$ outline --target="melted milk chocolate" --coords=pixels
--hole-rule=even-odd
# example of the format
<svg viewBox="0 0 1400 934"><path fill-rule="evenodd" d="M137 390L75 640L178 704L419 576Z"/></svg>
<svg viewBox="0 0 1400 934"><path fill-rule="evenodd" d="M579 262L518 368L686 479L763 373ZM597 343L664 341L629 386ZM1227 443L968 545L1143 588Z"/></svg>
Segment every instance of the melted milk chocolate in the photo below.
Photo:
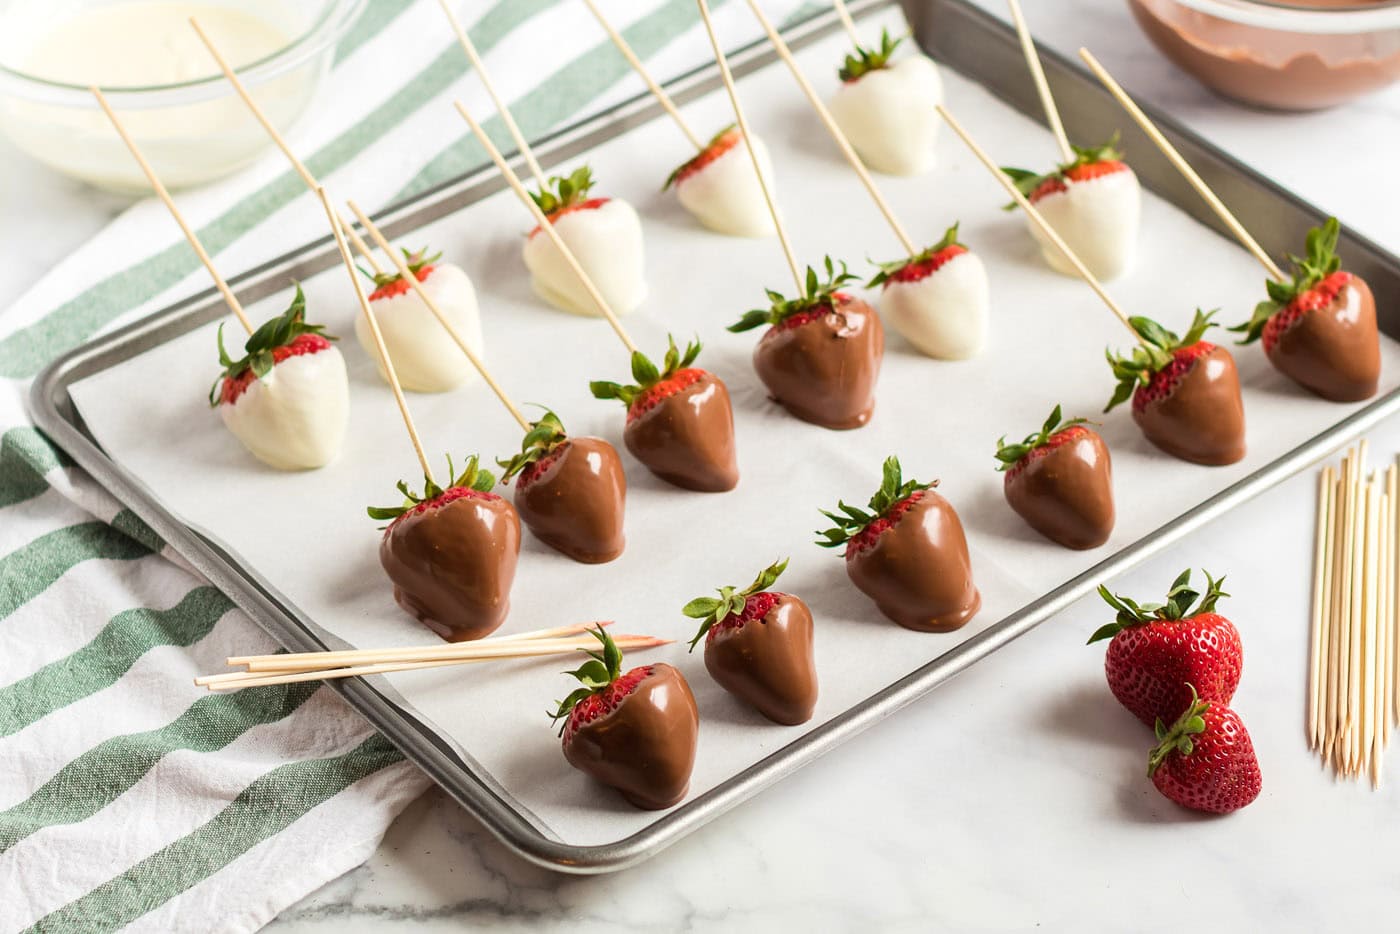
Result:
<svg viewBox="0 0 1400 934"><path fill-rule="evenodd" d="M564 441L551 455L555 455L539 473L530 473L528 482L517 481L515 503L521 518L534 535L546 544L575 560L589 564L609 562L619 556L624 548L625 474L616 450L604 440L591 437L578 437Z"/></svg>
<svg viewBox="0 0 1400 934"><path fill-rule="evenodd" d="M731 403L725 383L706 371L701 378L627 423L624 433L625 445L646 467L663 480L685 489L706 492L724 492L737 486L738 477Z"/></svg>
<svg viewBox="0 0 1400 934"><path fill-rule="evenodd" d="M1146 437L1163 451L1187 461L1210 466L1229 465L1245 457L1245 424L1238 375L1232 356L1224 348L1215 347L1198 358L1169 394L1150 402L1140 411L1134 406L1133 416Z"/></svg>
<svg viewBox="0 0 1400 934"><path fill-rule="evenodd" d="M879 317L871 306L861 300L841 295L823 316L794 326L780 324L768 329L755 347L753 357L755 370L773 398L799 419L828 428L841 430L861 427L868 422L875 404L875 391L884 351L884 331Z"/></svg>
<svg viewBox="0 0 1400 934"><path fill-rule="evenodd" d="M802 600L789 594L774 593L778 602L760 619L753 619L740 626L717 630L705 645L705 666L717 683L776 723L790 725L802 724L811 718L819 694L813 651L813 622L810 610Z"/></svg>
<svg viewBox="0 0 1400 934"><path fill-rule="evenodd" d="M1095 548L1107 541L1114 527L1115 513L1109 452L1101 437L1091 430L1085 429L1075 437L1045 454L1035 457L1018 470L1008 472L1004 485L1005 496L1009 504L1032 528L1058 544L1077 550Z"/></svg>
<svg viewBox="0 0 1400 934"><path fill-rule="evenodd" d="M1276 344L1267 350L1269 359L1281 372L1325 399L1341 402L1360 401L1371 397L1377 391L1380 373L1379 343L1374 298L1365 281L1354 275L1330 305L1304 314L1281 334Z"/></svg>

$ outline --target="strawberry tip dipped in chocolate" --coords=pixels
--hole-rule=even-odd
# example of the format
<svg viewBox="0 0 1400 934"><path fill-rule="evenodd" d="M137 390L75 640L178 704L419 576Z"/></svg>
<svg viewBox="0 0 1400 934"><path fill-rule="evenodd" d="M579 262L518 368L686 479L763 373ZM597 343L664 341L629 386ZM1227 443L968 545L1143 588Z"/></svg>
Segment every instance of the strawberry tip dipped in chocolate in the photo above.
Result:
<svg viewBox="0 0 1400 934"><path fill-rule="evenodd" d="M644 271L642 228L635 208L621 199L589 196L594 183L590 169L585 165L567 176L552 176L544 189L530 195L613 311L624 315L640 305L647 293ZM584 316L598 316L598 306L552 241L537 226L528 234L523 250L524 262L529 269L536 294L559 309Z"/></svg>
<svg viewBox="0 0 1400 934"><path fill-rule="evenodd" d="M1128 320L1141 339L1128 358L1105 352L1118 385L1104 412L1132 398L1132 416L1148 440L1167 453L1190 462L1210 466L1234 464L1246 456L1245 421L1238 374L1233 358L1226 349L1202 339L1215 313L1197 311L1186 334L1180 337L1150 319L1134 316Z"/></svg>
<svg viewBox="0 0 1400 934"><path fill-rule="evenodd" d="M681 205L708 229L726 235L751 238L771 236L776 230L752 161L756 157L770 189L774 185L771 158L761 138L746 139L737 125L731 124L714 135L697 154L675 169L664 183L663 190L674 189ZM747 150L751 145L753 152L752 157Z"/></svg>
<svg viewBox="0 0 1400 934"><path fill-rule="evenodd" d="M426 477L423 495L414 494L403 480L396 484L405 501L396 507L368 507L368 515L375 520L389 520L380 544L380 561L394 586L394 597L400 606L444 639L457 643L481 638L496 630L507 616L520 546L520 521L514 506L494 492L495 476L478 466L478 456L472 455L461 472L456 474L450 457L448 463L450 481L445 489Z"/></svg>
<svg viewBox="0 0 1400 934"><path fill-rule="evenodd" d="M882 484L868 502L868 511L839 502L836 512L821 511L835 526L819 533L818 545L830 548L845 546L844 556L848 575L857 588L871 598L885 615L902 626L919 631L948 632L964 626L980 609L981 599L974 582L964 529L952 505L932 489L938 484L903 480L899 460L891 455L883 464Z"/></svg>
<svg viewBox="0 0 1400 934"><path fill-rule="evenodd" d="M589 564L604 563L619 557L625 547L624 524L626 480L621 461L614 447L600 437L568 437L557 415L547 410L539 420L532 422L522 442L521 452L497 463L503 468L502 483L515 479L515 506L523 522L541 541L574 560Z"/></svg>
<svg viewBox="0 0 1400 934"><path fill-rule="evenodd" d="M936 162L936 141L939 122L934 109L943 99L942 81L936 64L916 49L899 57L894 56L905 38L893 38L883 29L879 46L857 46L846 57L837 74L842 83L830 100L829 110L866 165L884 174L909 176L931 172Z"/></svg>
<svg viewBox="0 0 1400 934"><path fill-rule="evenodd" d="M1102 280L1114 279L1129 270L1135 258L1141 210L1141 185L1117 147L1117 133L1106 144L1090 147L1072 147L1074 158L1045 174L1010 167L1002 170L1076 254L1093 275ZM1077 272L1051 240L1032 222L1029 228L1050 268L1065 275L1076 276Z"/></svg>
<svg viewBox="0 0 1400 934"><path fill-rule="evenodd" d="M650 810L666 809L680 802L686 795L695 758L699 719L694 697L683 675L672 666L657 662L622 672L623 654L603 627L591 631L601 642L600 650L587 653L590 659L570 674L582 684L560 703L551 714L553 721L563 721L560 731L564 756L571 766L618 790L635 807Z"/></svg>
<svg viewBox="0 0 1400 934"><path fill-rule="evenodd" d="M1169 727L1160 719L1154 724L1158 745L1149 753L1148 774L1154 785L1164 796L1185 808L1215 814L1231 813L1253 802L1262 790L1262 775L1251 738L1238 714L1223 703L1198 699L1193 685L1187 684L1192 694L1189 706Z"/></svg>
<svg viewBox="0 0 1400 934"><path fill-rule="evenodd" d="M770 590L789 564L786 558L764 569L750 586L742 590L727 586L717 589L718 597L699 597L686 604L681 611L688 617L700 620L700 627L690 645L692 650L703 638L705 666L717 683L769 719L781 725L798 725L811 719L819 693L813 649L813 619L809 607L797 596Z"/></svg>
<svg viewBox="0 0 1400 934"><path fill-rule="evenodd" d="M233 359L225 349L222 324L218 332L219 363L224 369L210 392L210 405L217 408L225 425L255 457L272 467L285 470L315 469L330 463L340 451L348 417L348 379L344 359L322 326L305 323L305 297L298 283L292 303L283 314L264 323L246 339L243 358Z"/></svg>
<svg viewBox="0 0 1400 934"><path fill-rule="evenodd" d="M414 392L435 393L450 391L477 375L475 370L419 294L398 271L375 273L360 269L375 285L370 295L384 343L402 387ZM426 248L414 252L402 250L408 268L454 328L479 356L484 352L478 302L472 281L459 266L441 262L441 253L430 254ZM378 353L366 318L357 315L355 327L356 338L371 358L378 361ZM381 378L386 378L382 365L378 366Z"/></svg>
<svg viewBox="0 0 1400 934"><path fill-rule="evenodd" d="M790 299L773 290L765 290L771 306L749 311L727 330L738 333L769 324L754 350L753 365L772 398L800 419L828 428L841 430L861 427L869 421L875 405L875 390L883 358L884 335L879 316L869 304L839 290L842 286L856 279L842 263L838 274L830 257L825 258L826 279L822 281L813 267L807 267L801 295Z"/></svg>
<svg viewBox="0 0 1400 934"><path fill-rule="evenodd" d="M955 222L938 242L912 257L897 261L877 264L880 270L867 284L867 288L881 287L881 315L900 334L921 352L936 359L961 360L977 356L984 347L988 327L989 289L987 272L980 258L957 239L959 224Z"/></svg>
<svg viewBox="0 0 1400 934"><path fill-rule="evenodd" d="M1057 405L1039 430L1018 443L1008 444L1003 436L997 443L997 470L1004 472L1003 490L1007 502L1033 529L1058 544L1078 551L1098 547L1107 541L1114 528L1115 516L1110 453L1102 438L1084 418L1063 419L1061 406Z"/></svg>
<svg viewBox="0 0 1400 934"><path fill-rule="evenodd" d="M709 371L691 366L703 347L697 339L690 342L682 355L672 337L668 336L668 348L660 368L639 351L632 354L633 385L594 380L589 386L596 399L618 399L628 408L623 440L633 455L662 480L683 488L703 492L723 492L735 488L739 478L735 449L732 406L726 385Z"/></svg>
<svg viewBox="0 0 1400 934"><path fill-rule="evenodd" d="M1352 402L1370 398L1377 391L1381 367L1375 302L1369 286L1358 276L1343 269L1335 250L1341 229L1336 218L1329 218L1321 227L1310 229L1306 239L1306 257L1289 256L1293 267L1291 282L1266 280L1268 298L1257 305L1250 320L1229 330L1244 333L1243 345L1261 339L1267 357L1276 368L1302 386L1329 401Z"/></svg>
<svg viewBox="0 0 1400 934"><path fill-rule="evenodd" d="M1206 571L1207 589L1204 595L1191 588L1191 572L1188 568L1175 579L1163 603L1141 603L1111 592L1102 584L1097 592L1116 613L1114 621L1097 629L1089 639L1089 644L1110 638L1105 660L1105 674L1111 691L1119 702L1143 723L1174 722L1192 702L1197 690L1207 700L1228 705L1239 683L1242 671L1242 645L1238 631L1232 622L1216 612L1217 601L1230 595L1223 591L1224 576L1217 580Z"/></svg>

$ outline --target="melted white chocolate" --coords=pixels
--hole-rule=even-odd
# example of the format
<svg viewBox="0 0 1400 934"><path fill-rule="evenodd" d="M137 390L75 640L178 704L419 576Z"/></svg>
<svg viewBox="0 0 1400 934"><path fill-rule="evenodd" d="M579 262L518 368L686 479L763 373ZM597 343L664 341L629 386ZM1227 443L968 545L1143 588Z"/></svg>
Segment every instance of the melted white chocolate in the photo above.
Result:
<svg viewBox="0 0 1400 934"><path fill-rule="evenodd" d="M644 271L642 231L639 217L630 204L619 199L611 199L598 207L570 211L554 220L554 228L615 313L626 314L641 304L647 293ZM598 307L546 233L538 231L528 237L523 250L524 261L532 276L532 285L537 295L562 310L586 316L602 316Z"/></svg>
<svg viewBox="0 0 1400 934"><path fill-rule="evenodd" d="M373 301L373 308L391 360L403 388L417 392L433 393L450 391L476 375L474 367L414 289L410 287L405 293ZM484 356L483 343L477 298L470 277L455 264L437 263L421 285L478 357ZM361 314L355 317L355 335L367 354L378 363L378 353L365 316ZM380 375L387 379L380 365Z"/></svg>
<svg viewBox="0 0 1400 934"><path fill-rule="evenodd" d="M924 354L938 359L959 360L977 356L984 347L988 327L989 287L985 266L976 254L968 252L953 257L934 272L919 280L906 282L890 281L883 290L881 300L881 317Z"/></svg>
<svg viewBox="0 0 1400 934"><path fill-rule="evenodd" d="M222 403L218 406L223 422L255 457L274 468L285 470L317 469L333 461L340 451L348 416L348 381L344 358L334 346L309 354L292 356L275 365L266 376L253 380L231 404Z"/></svg>
<svg viewBox="0 0 1400 934"><path fill-rule="evenodd" d="M776 232L750 153L741 141L692 175L678 182L676 186L678 200L704 226L719 233L742 237L765 237ZM774 188L774 175L768 151L761 138L754 136L753 149L770 190Z"/></svg>
<svg viewBox="0 0 1400 934"><path fill-rule="evenodd" d="M830 101L830 112L868 168L891 175L918 175L932 170L936 160L935 145L939 120L935 108L943 99L942 81L936 65L925 56L917 54L903 57L841 86Z"/></svg>
<svg viewBox="0 0 1400 934"><path fill-rule="evenodd" d="M1108 281L1127 272L1135 259L1141 210L1141 188L1131 168L1079 182L1066 180L1066 191L1047 194L1035 202L1035 207L1097 279ZM1028 217L1027 223L1047 263L1058 272L1071 276L1079 275L1056 247Z"/></svg>

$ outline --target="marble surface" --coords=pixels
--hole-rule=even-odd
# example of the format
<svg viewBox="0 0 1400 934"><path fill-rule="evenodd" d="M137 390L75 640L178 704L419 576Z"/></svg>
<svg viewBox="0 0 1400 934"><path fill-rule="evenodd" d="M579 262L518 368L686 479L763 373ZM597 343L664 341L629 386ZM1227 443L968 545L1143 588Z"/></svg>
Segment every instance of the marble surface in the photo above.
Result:
<svg viewBox="0 0 1400 934"><path fill-rule="evenodd" d="M290 909L272 926L284 934L402 929L609 930L622 926L664 930L1109 929L1341 930L1372 926L1400 893L1394 867L1400 864L1400 797L1393 782L1379 791L1334 782L1307 752L1302 730L1313 478L1309 474L1281 486L1111 585L1152 599L1187 564L1227 573L1233 598L1221 605L1243 632L1247 665L1236 703L1260 751L1265 792L1253 806L1227 819L1201 819L1164 802L1143 775L1150 735L1111 700L1102 678L1102 648L1082 644L1105 614L1093 601L1082 602L966 674L635 869L596 879L558 876L520 862L438 792L431 792L403 814L371 861ZM1025 4L1037 35L1062 51L1087 43L1126 86L1391 249L1400 251L1400 197L1386 176L1400 154L1400 87L1334 112L1283 117L1224 104L1173 68L1141 38L1120 0L1065 0ZM0 142L0 219L27 218L26 228L4 224L0 294L14 294L103 224L121 204L33 167ZM1379 456L1400 450L1400 423L1390 422L1371 436ZM981 0L1000 13L1001 0Z"/></svg>

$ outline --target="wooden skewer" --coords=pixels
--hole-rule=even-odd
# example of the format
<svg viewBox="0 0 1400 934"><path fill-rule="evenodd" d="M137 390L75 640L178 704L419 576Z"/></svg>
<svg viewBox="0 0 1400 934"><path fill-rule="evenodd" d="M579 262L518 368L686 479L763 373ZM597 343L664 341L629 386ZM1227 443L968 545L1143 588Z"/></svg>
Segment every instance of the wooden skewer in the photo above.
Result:
<svg viewBox="0 0 1400 934"><path fill-rule="evenodd" d="M1032 37L1024 18L1018 0L1008 0L1010 11L1028 67L1042 104L1049 125L1065 163L1073 162L1075 155L1066 134Z"/></svg>
<svg viewBox="0 0 1400 934"><path fill-rule="evenodd" d="M855 24L843 0L834 0L834 8L848 36L853 44L859 48L860 46L860 38Z"/></svg>
<svg viewBox="0 0 1400 934"><path fill-rule="evenodd" d="M1356 533L1349 545L1352 552L1353 584L1350 594L1350 621L1347 633L1345 679L1347 695L1342 762L1346 775L1354 774L1359 751L1359 737L1362 666L1361 644L1364 627L1363 607L1366 582L1365 553L1365 535L1369 517L1369 506L1367 502L1368 485L1365 478L1366 453L1364 440L1358 447L1357 476L1354 493L1356 516Z"/></svg>
<svg viewBox="0 0 1400 934"><path fill-rule="evenodd" d="M245 311L225 280L217 270L197 235L185 219L166 188L99 88L93 84L89 89L140 167L157 195L177 223L191 247L214 281L226 304L248 333L252 334L254 329Z"/></svg>
<svg viewBox="0 0 1400 934"><path fill-rule="evenodd" d="M615 313L552 224L544 214L482 128L471 115L462 102L458 100L454 102L456 108L472 130L507 182L533 217L543 233L548 237L577 277L601 313L630 353L638 353L638 348L626 331Z"/></svg>
<svg viewBox="0 0 1400 934"><path fill-rule="evenodd" d="M527 141L515 121L509 108L498 93L485 66L468 34L453 10L448 0L438 0L459 42L503 121L541 191L546 191L546 178Z"/></svg>
<svg viewBox="0 0 1400 934"><path fill-rule="evenodd" d="M1378 531L1381 503L1378 478L1374 474L1367 480L1366 495L1367 522L1364 542L1365 552L1362 628L1358 642L1360 657L1360 682L1356 696L1359 701L1357 739L1358 743L1353 763L1359 775L1370 771L1370 758L1374 744L1374 722L1376 670L1376 636L1378 577Z"/></svg>
<svg viewBox="0 0 1400 934"><path fill-rule="evenodd" d="M1331 526L1330 499L1333 482L1333 469L1329 466L1319 473L1318 502L1316 511L1312 621L1310 647L1309 705L1307 710L1306 729L1310 748L1316 749L1319 745L1318 730L1323 679L1322 647L1325 641L1325 611L1328 605L1327 576Z"/></svg>
<svg viewBox="0 0 1400 934"><path fill-rule="evenodd" d="M724 53L717 36L706 0L696 0L703 21L733 110L772 219L785 257L799 294L804 292L804 281L767 179L761 167L757 152L751 143L752 137L745 113L738 97L733 78Z"/></svg>
<svg viewBox="0 0 1400 934"><path fill-rule="evenodd" d="M983 164L1046 237L1055 245L1100 299L1137 340L1146 346L1147 342L1133 325L1127 315L1108 294L1104 288L1062 238L983 149L976 142L944 106L940 104L935 107L939 114Z"/></svg>
<svg viewBox="0 0 1400 934"><path fill-rule="evenodd" d="M531 652L572 647L596 647L596 640L582 632L563 637L551 638L482 641L382 649L350 650L345 652L307 653L295 655L276 655L260 660L246 662L247 671L233 674L325 669L368 663L419 661L438 659L507 657L526 648Z"/></svg>
<svg viewBox="0 0 1400 934"><path fill-rule="evenodd" d="M1343 457L1334 496L1335 518L1332 559L1334 585L1328 637L1327 684L1326 708L1323 724L1323 744L1321 752L1324 763L1331 760L1341 715L1340 660L1340 648L1350 585L1345 557L1348 552L1345 543L1350 541L1350 487L1351 467L1355 452L1351 450Z"/></svg>
<svg viewBox="0 0 1400 934"><path fill-rule="evenodd" d="M1400 586L1400 469L1393 463L1387 467L1387 487L1390 498L1390 528L1388 538L1391 550L1388 566L1390 578L1390 597L1385 625L1388 634L1387 673L1386 678L1385 737L1388 744L1392 725L1395 721L1396 704L1400 701L1400 691L1396 691L1396 679L1400 672L1400 595L1397 590Z"/></svg>
<svg viewBox="0 0 1400 934"><path fill-rule="evenodd" d="M354 201L350 200L347 204L361 225L380 249L392 260L400 276L417 294L502 403L523 431L530 432L531 425L497 381L457 328L428 293L416 275L412 273L405 258L394 250L376 226Z"/></svg>
<svg viewBox="0 0 1400 934"><path fill-rule="evenodd" d="M660 85L656 82L622 35L615 29L593 0L583 0L623 57L641 78L663 109L673 120L692 145L699 151L704 151L705 143L692 130L671 98Z"/></svg>
<svg viewBox="0 0 1400 934"><path fill-rule="evenodd" d="M1144 132L1191 185L1245 248L1266 270L1275 281L1284 282L1289 279L1274 261L1212 190L1127 93L1086 48L1080 48L1080 57Z"/></svg>
<svg viewBox="0 0 1400 934"><path fill-rule="evenodd" d="M408 434L427 481L431 484L437 485L433 475L409 409L397 374L387 349L375 315L366 296L343 234L343 226L323 187L317 187L316 192L321 201L358 301L369 326L377 352L387 380L390 385Z"/></svg>
<svg viewBox="0 0 1400 934"><path fill-rule="evenodd" d="M1372 658L1372 701L1370 706L1373 735L1370 756L1372 787L1380 787L1380 763L1386 739L1386 726L1384 713L1386 700L1385 681L1388 644L1385 625L1389 583L1389 516L1391 509L1385 473L1378 471L1379 500L1380 504L1377 525L1377 599L1373 633Z"/></svg>
<svg viewBox="0 0 1400 934"><path fill-rule="evenodd" d="M916 256L919 251L882 195L864 164L818 94L802 72L789 47L755 0L747 1L778 55L787 65L807 99L855 172L909 256Z"/></svg>
<svg viewBox="0 0 1400 934"><path fill-rule="evenodd" d="M320 187L319 183L293 151L284 138L254 99L235 70L213 42L195 17L189 17L189 23L237 94L276 145L284 154L308 189L314 192ZM355 248L364 258L376 275L381 275L383 270L371 251L355 231L337 213L333 221L340 226Z"/></svg>

